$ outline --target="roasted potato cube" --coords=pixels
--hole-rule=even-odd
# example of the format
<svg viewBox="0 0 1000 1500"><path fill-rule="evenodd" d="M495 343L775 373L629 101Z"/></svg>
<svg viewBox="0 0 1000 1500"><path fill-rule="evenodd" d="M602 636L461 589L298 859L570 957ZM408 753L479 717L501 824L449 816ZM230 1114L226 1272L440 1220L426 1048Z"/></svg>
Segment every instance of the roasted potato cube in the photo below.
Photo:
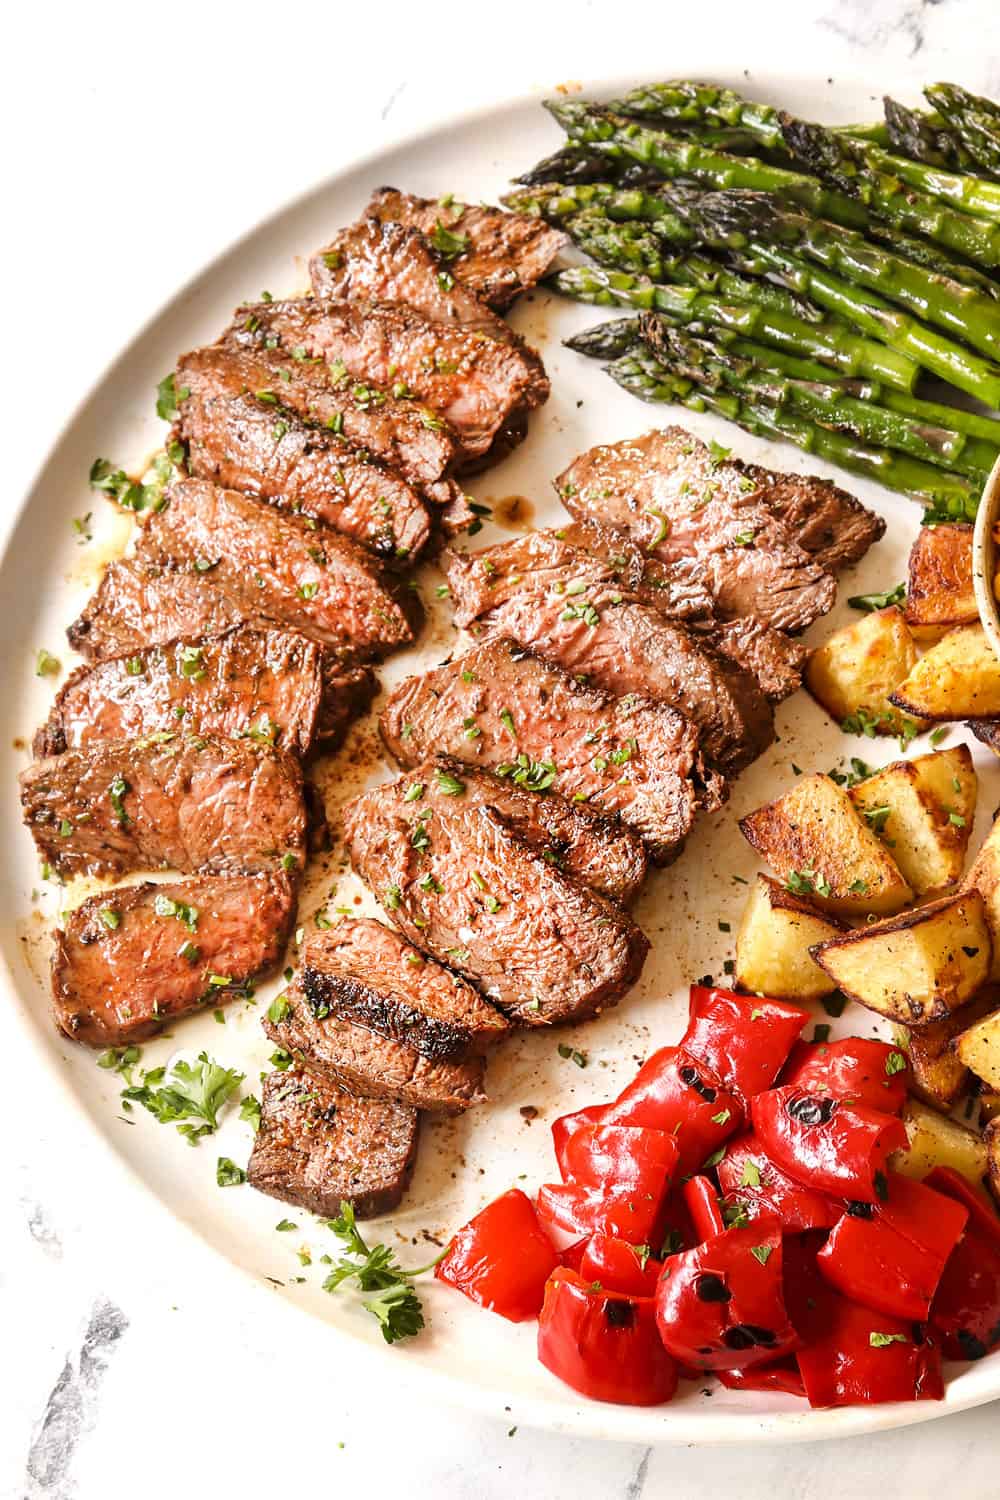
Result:
<svg viewBox="0 0 1000 1500"><path fill-rule="evenodd" d="M891 1169L904 1175L922 1180L933 1167L941 1165L950 1167L962 1175L975 1187L981 1189L987 1166L987 1149L982 1137L945 1115L916 1099L908 1099L904 1107L903 1120L910 1142L910 1150L894 1152L887 1162Z"/></svg>
<svg viewBox="0 0 1000 1500"><path fill-rule="evenodd" d="M970 1079L969 1069L958 1055L953 1045L954 1039L978 1020L1000 1007L1000 989L989 984L971 1000L968 1005L951 1015L920 1028L898 1027L900 1044L906 1049L912 1068L914 1090L929 1103L945 1111L950 1110L969 1087Z"/></svg>
<svg viewBox="0 0 1000 1500"><path fill-rule="evenodd" d="M948 523L921 527L909 557L909 573L905 606L905 619L914 637L920 641L936 640L949 630L979 620L973 584L972 547L973 526L969 523Z"/></svg>
<svg viewBox="0 0 1000 1500"><path fill-rule="evenodd" d="M982 898L977 890L964 891L827 941L812 951L813 955L843 992L866 1007L910 1027L922 1027L961 1008L989 978L992 944Z"/></svg>
<svg viewBox="0 0 1000 1500"><path fill-rule="evenodd" d="M767 876L759 875L749 896L736 940L735 978L741 987L759 994L791 1001L818 999L831 993L835 986L810 956L809 948L845 930L836 918L824 914Z"/></svg>
<svg viewBox="0 0 1000 1500"><path fill-rule="evenodd" d="M965 746L891 764L855 786L849 795L870 828L885 842L902 874L917 896L942 892L959 885L976 805L977 782L969 749Z"/></svg>
<svg viewBox="0 0 1000 1500"><path fill-rule="evenodd" d="M990 1090L1000 1091L1000 1012L994 1012L961 1032L956 1039L954 1045L956 1055L964 1066L985 1082Z"/></svg>
<svg viewBox="0 0 1000 1500"><path fill-rule="evenodd" d="M904 712L927 720L946 721L1000 716L1000 663L988 641L981 625L969 625L950 632L928 650L908 675L890 694L890 701Z"/></svg>
<svg viewBox="0 0 1000 1500"><path fill-rule="evenodd" d="M835 633L810 655L805 672L805 685L825 710L849 732L897 735L903 730L905 717L890 701L890 694L911 674L917 662L916 647L901 610L895 605L867 615Z"/></svg>
<svg viewBox="0 0 1000 1500"><path fill-rule="evenodd" d="M987 921L993 937L993 957L991 978L1000 980L1000 817L993 824L991 830L968 872L964 882L964 889L977 888L984 899Z"/></svg>
<svg viewBox="0 0 1000 1500"><path fill-rule="evenodd" d="M823 773L803 776L785 795L751 813L739 822L742 833L793 894L804 895L822 910L846 916L896 912L910 900L913 893L887 850L858 814L848 793Z"/></svg>
<svg viewBox="0 0 1000 1500"><path fill-rule="evenodd" d="M987 1174L989 1185L995 1199L1000 1203L1000 1119L991 1119L984 1128L983 1137L987 1161Z"/></svg>

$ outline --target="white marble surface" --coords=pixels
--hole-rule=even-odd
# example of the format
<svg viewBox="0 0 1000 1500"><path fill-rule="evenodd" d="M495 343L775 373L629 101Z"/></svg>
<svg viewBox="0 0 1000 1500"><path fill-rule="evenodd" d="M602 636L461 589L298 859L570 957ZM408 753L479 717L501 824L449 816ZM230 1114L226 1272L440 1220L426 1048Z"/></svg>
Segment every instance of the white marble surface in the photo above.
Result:
<svg viewBox="0 0 1000 1500"><path fill-rule="evenodd" d="M704 32L704 72L710 72L719 37L750 64L871 77L953 78L1000 93L997 0L714 0L713 4L524 3L461 10L437 4L274 4L49 5L36 1L7 16L0 118L6 150L4 264L4 501L14 503L63 418L136 326L205 260L274 207L367 148L445 112L561 81L634 71L669 77L675 48ZM918 1500L960 1480L965 1492L996 1494L997 1406L902 1432L820 1447L703 1450L604 1446L526 1430L511 1410L481 1419L401 1398L389 1383L362 1389L337 1352L306 1329L294 1346L266 1291L248 1286L191 1240L167 1234L157 1214L123 1186L114 1165L80 1149L75 1119L18 1060L19 1042L0 1012L5 1114L0 1171L0 1496L52 1500L342 1492L458 1499L521 1494L555 1500L638 1500L638 1496L869 1497L886 1484Z"/></svg>

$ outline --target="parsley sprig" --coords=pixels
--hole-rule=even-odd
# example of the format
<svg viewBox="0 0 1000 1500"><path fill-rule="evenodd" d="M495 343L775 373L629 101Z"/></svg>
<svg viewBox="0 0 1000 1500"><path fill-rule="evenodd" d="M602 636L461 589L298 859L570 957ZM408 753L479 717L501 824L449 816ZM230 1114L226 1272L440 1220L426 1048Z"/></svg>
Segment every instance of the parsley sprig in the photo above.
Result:
<svg viewBox="0 0 1000 1500"><path fill-rule="evenodd" d="M436 1266L441 1254L427 1265L410 1271L396 1262L394 1250L382 1243L370 1248L357 1228L353 1206L349 1202L341 1201L339 1218L327 1221L329 1229L344 1243L346 1253L336 1262L323 1284L324 1291L335 1293L347 1282L353 1281L361 1292L374 1294L362 1300L362 1306L378 1320L384 1340L390 1344L419 1333L425 1324L422 1305L412 1285L412 1279Z"/></svg>
<svg viewBox="0 0 1000 1500"><path fill-rule="evenodd" d="M130 1086L122 1091L122 1099L143 1105L161 1124L200 1121L202 1124L178 1123L178 1131L194 1146L202 1136L214 1133L219 1125L219 1112L242 1083L245 1074L221 1066L202 1051L193 1064L180 1059L173 1066L163 1087L154 1086L164 1081L165 1069L157 1068L144 1073L141 1083Z"/></svg>

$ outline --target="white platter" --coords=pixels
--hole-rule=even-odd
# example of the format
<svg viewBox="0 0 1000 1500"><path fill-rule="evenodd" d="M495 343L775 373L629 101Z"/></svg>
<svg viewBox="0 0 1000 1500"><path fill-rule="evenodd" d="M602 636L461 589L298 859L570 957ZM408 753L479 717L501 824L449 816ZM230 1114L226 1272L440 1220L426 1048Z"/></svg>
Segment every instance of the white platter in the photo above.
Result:
<svg viewBox="0 0 1000 1500"><path fill-rule="evenodd" d="M0 760L2 986L31 1047L20 1064L39 1071L38 1101L51 1089L74 1101L82 1153L115 1153L123 1216L142 1193L257 1283L268 1277L287 1306L282 1357L329 1339L331 1358L355 1357L361 1378L414 1383L417 1393L492 1412L513 1408L520 1423L628 1441L704 1443L818 1439L918 1422L1000 1397L1000 1353L952 1375L944 1403L812 1412L791 1399L683 1385L681 1398L665 1408L639 1409L584 1403L534 1359L534 1325L514 1327L431 1283L423 1288L430 1326L420 1338L389 1350L369 1317L346 1296L325 1295L320 1254L337 1248L327 1231L295 1212L299 1233L275 1233L283 1206L246 1188L220 1192L214 1179L217 1154L246 1163L251 1131L230 1113L219 1135L195 1149L140 1110L124 1124L117 1104L120 1080L56 1033L48 1016L45 927L57 916L63 891L40 883L34 848L20 821L15 781L53 692L53 679L34 676L35 652L44 646L71 667L62 632L91 590L102 564L125 545L129 524L86 486L87 469L98 454L134 470L162 442L163 426L154 415L154 388L180 351L217 336L237 302L266 288L280 296L305 287L304 259L383 182L431 195L494 200L514 173L557 147L561 137L535 96L450 123L361 163L266 222L193 281L135 338L71 419L21 506L6 522L0 581L6 627L0 690L7 720ZM735 827L738 818L792 780L792 765L822 770L853 754L881 763L899 754L895 742L846 739L803 692L778 711L778 743L737 782L727 808L698 824L678 865L651 878L636 915L655 945L640 984L615 1013L566 1033L518 1035L490 1063L491 1103L461 1119L428 1124L413 1185L399 1212L370 1226L370 1239L403 1236L402 1260L426 1261L424 1232L442 1240L492 1197L517 1181L530 1188L553 1174L548 1124L560 1113L613 1095L653 1046L675 1039L682 1027L687 984L705 973L722 974L738 920L755 859ZM561 338L609 313L563 303L541 293L523 300L512 321L543 353L553 384L552 400L533 419L528 440L507 463L474 481L472 491L486 503L527 496L517 526L555 524L564 517L549 482L579 450L674 420L732 446L738 454L775 467L836 474L795 449L755 440L713 418L641 405L617 389L598 367L560 347ZM263 988L255 1006L232 1006L222 1027L206 1012L144 1048L145 1067L203 1048L246 1073L249 1091L271 1052L257 1021L277 985ZM812 630L814 640L851 616L846 596L891 586L901 579L920 513L904 499L859 480L851 488L889 521L886 538L842 584L837 610ZM808 115L844 121L870 114L872 89L858 82L762 76L719 79ZM371 719L357 728L322 777L332 821L346 796L382 777ZM432 617L418 648L391 661L381 675L386 685L443 659L456 640L445 609L433 599L439 575L427 567L420 578ZM301 906L307 922L335 883L333 906L375 911L337 849L313 871ZM976 847L1000 798L1000 767L971 740L981 778ZM871 1015L849 1007L834 1033L873 1031ZM590 1054L585 1071L557 1055L556 1041L567 1041ZM70 521L93 511L94 541L78 546ZM612 80L592 88L609 95L639 80ZM295 1251L312 1247L313 1266L302 1270ZM489 526L473 545L513 532ZM531 1124L518 1111L528 1104L540 1112ZM328 1325L306 1329L300 1314Z"/></svg>

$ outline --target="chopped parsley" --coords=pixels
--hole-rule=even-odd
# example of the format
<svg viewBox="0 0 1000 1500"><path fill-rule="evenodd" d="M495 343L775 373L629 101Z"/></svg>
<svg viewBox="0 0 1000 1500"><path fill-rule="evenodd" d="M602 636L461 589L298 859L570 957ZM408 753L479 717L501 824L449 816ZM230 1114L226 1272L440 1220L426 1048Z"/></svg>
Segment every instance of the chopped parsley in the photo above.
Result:
<svg viewBox="0 0 1000 1500"><path fill-rule="evenodd" d="M906 594L906 585L901 582L893 588L883 592L849 597L847 601L850 607L860 611L869 612L875 612L893 605L899 605L905 602Z"/></svg>

